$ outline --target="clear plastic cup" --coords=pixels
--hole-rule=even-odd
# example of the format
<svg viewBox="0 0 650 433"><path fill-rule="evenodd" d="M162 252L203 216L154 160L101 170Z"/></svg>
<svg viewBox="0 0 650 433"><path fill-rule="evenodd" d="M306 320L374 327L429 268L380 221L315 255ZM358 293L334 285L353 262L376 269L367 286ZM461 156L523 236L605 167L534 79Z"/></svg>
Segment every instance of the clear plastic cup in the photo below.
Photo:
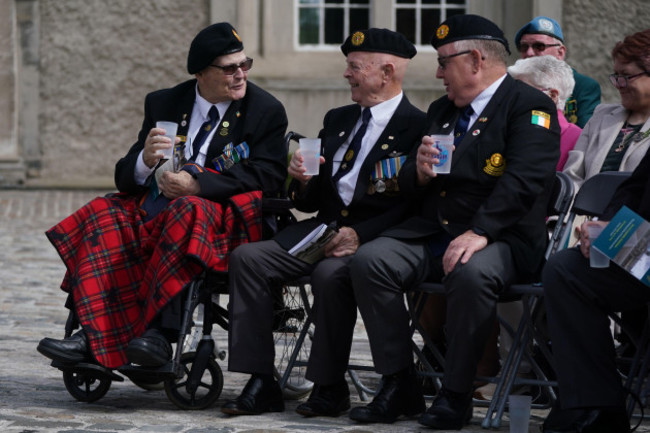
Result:
<svg viewBox="0 0 650 433"><path fill-rule="evenodd" d="M609 257L604 254L598 250L593 247L594 243L605 227L598 225L587 225L590 244L589 254L590 258L590 267L595 268L608 268L610 260Z"/></svg>
<svg viewBox="0 0 650 433"><path fill-rule="evenodd" d="M453 135L430 135L434 142L432 146L440 151L436 158L440 161L438 163L432 165L432 170L438 174L446 174L450 173L453 149Z"/></svg>
<svg viewBox="0 0 650 433"><path fill-rule="evenodd" d="M306 169L305 175L319 175L320 160L321 140L320 138L301 138L299 141L299 146L303 160L303 165Z"/></svg>
<svg viewBox="0 0 650 433"><path fill-rule="evenodd" d="M160 128L166 130L164 135L170 139L172 144L171 148L161 149L160 152L163 156L163 159L171 159L173 156L173 150L175 142L176 135L178 127L178 124L174 122L164 121L156 121L156 128Z"/></svg>

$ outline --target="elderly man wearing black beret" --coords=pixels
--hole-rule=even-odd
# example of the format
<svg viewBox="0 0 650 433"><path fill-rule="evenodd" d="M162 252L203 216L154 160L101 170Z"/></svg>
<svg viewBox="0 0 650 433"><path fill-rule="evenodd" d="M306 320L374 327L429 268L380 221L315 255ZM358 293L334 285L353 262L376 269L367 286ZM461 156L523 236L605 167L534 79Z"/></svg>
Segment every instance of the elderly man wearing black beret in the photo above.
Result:
<svg viewBox="0 0 650 433"><path fill-rule="evenodd" d="M401 164L421 137L425 117L423 112L411 105L402 90L402 83L409 61L416 53L415 47L401 34L385 29L375 28L356 32L349 36L341 47L348 63L343 76L349 83L353 104L333 109L326 114L319 137L323 141L319 175L307 175L300 150L293 154L288 170L293 179L291 189L296 207L304 212L318 212L316 217L286 228L273 240L243 245L232 253L230 275L230 307L229 370L252 374L240 397L223 405L222 412L234 415L284 410L283 394L274 378L273 300L280 288L275 282L310 275L314 297L313 314L316 325L306 377L315 383L310 399L296 410L306 416L337 416L350 408L350 394L345 377L356 318L357 308L350 284L347 266L359 247L402 219L406 208L395 179ZM337 226L338 232L325 246L323 259L314 263L304 261L286 252L320 223ZM415 393L406 400L411 413L424 411L422 393Z"/></svg>
<svg viewBox="0 0 650 433"><path fill-rule="evenodd" d="M180 300L182 291L192 279L204 270L227 271L229 250L242 243L261 239L260 206L262 194L271 195L280 190L286 175L287 152L284 143L287 120L284 108L278 100L246 79L254 61L244 54L242 39L229 23L218 23L203 29L194 39L189 50L187 70L196 77L173 88L152 92L145 97L144 117L137 141L116 165L115 182L121 194L95 199L46 233L66 264L67 272L61 288L70 294L67 305L79 319L82 331L62 340L44 338L37 349L47 357L62 362L97 362L105 367L116 368L128 362L148 367L161 366L171 360L171 344L180 326ZM157 120L179 124L174 144L156 125ZM173 158L163 160L161 152L175 145Z"/></svg>
<svg viewBox="0 0 650 433"><path fill-rule="evenodd" d="M515 281L532 277L542 264L546 240L545 206L559 156L560 137L556 106L543 93L506 75L508 44L501 30L487 19L474 15L456 15L443 22L435 31L431 42L438 54L437 78L442 79L447 94L430 105L427 116L427 134L410 155L399 175L400 190L419 205L415 215L360 248L349 265L354 294L367 330L376 371L384 375L383 386L369 405L353 409L349 417L362 422L391 422L404 412L404 401L410 397L413 363L408 314L404 305L404 292L426 280L440 281L444 284L447 303L446 335L448 344L444 368L443 386L432 405L419 419L420 423L435 429L458 430L472 418L472 389L477 366L496 316L498 294ZM439 155L429 134L453 135L455 145L449 174L436 174L432 169Z"/></svg>

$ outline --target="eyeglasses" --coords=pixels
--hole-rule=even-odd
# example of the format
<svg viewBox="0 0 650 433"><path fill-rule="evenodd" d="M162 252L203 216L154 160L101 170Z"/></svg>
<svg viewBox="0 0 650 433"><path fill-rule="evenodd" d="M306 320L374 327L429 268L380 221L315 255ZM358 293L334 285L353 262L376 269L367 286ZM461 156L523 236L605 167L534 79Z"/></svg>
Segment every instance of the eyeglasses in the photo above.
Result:
<svg viewBox="0 0 650 433"><path fill-rule="evenodd" d="M247 57L246 60L238 64L220 65L210 64L209 66L221 69L225 75L234 75L240 67L243 72L249 71L252 67L253 59Z"/></svg>
<svg viewBox="0 0 650 433"><path fill-rule="evenodd" d="M562 45L558 43L554 44L547 44L540 42L535 42L531 44L523 43L521 43L518 48L520 52L524 53L527 52L530 47L536 52L544 52L547 48L560 46Z"/></svg>
<svg viewBox="0 0 650 433"><path fill-rule="evenodd" d="M625 75L613 74L609 75L610 81L614 87L621 88L626 88L631 80L635 78L646 74L650 74L650 71L644 71L637 74L631 75Z"/></svg>
<svg viewBox="0 0 650 433"><path fill-rule="evenodd" d="M439 68L443 70L444 70L446 66L449 59L462 55L468 54L472 52L471 50L465 50L467 51L463 51L445 56L439 56L438 59Z"/></svg>

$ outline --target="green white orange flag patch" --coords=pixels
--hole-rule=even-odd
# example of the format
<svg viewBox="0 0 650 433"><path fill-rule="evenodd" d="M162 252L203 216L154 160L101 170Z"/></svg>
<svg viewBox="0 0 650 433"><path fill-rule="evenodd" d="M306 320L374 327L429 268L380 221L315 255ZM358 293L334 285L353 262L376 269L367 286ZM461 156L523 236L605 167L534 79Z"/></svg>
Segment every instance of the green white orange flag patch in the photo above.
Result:
<svg viewBox="0 0 650 433"><path fill-rule="evenodd" d="M541 111L533 110L532 113L531 123L535 125L541 126L547 129L551 128L550 127L550 114Z"/></svg>

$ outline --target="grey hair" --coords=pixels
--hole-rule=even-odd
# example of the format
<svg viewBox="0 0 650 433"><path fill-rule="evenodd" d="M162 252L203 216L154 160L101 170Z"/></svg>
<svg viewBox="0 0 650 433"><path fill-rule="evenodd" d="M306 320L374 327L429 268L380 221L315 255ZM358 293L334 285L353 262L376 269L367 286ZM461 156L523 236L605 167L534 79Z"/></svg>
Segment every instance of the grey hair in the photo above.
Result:
<svg viewBox="0 0 650 433"><path fill-rule="evenodd" d="M485 58L491 61L495 61L500 64L507 65L508 59L508 54L506 48L501 42L493 40L475 39L468 39L464 40L455 41L454 46L457 52L478 49Z"/></svg>
<svg viewBox="0 0 650 433"><path fill-rule="evenodd" d="M542 89L556 89L558 93L557 109L563 110L567 99L571 94L575 85L575 81L571 67L565 62L549 55L537 56L517 60L514 65L508 68L508 72L515 78L526 82L535 87Z"/></svg>

